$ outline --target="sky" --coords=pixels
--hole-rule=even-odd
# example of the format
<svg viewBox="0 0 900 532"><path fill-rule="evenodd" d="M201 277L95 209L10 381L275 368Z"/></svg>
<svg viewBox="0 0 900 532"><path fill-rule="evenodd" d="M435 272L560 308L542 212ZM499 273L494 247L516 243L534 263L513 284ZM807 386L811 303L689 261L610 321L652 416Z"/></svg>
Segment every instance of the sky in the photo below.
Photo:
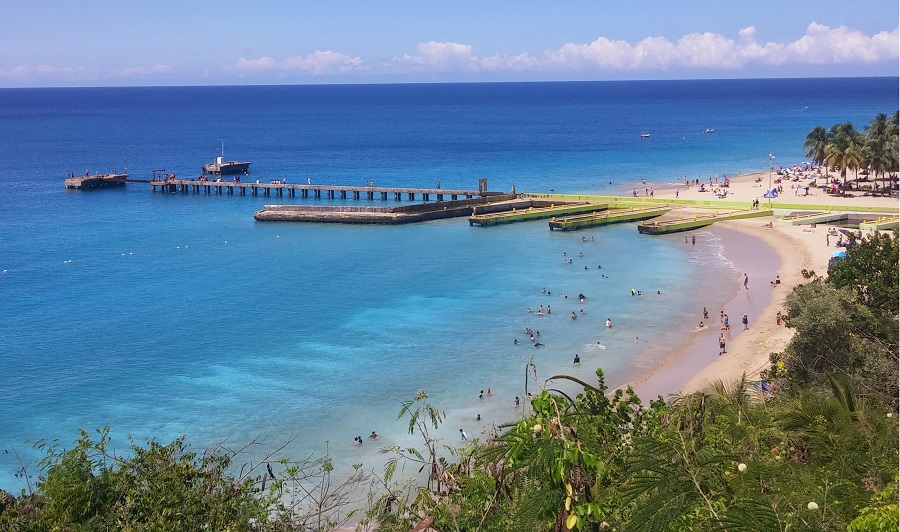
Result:
<svg viewBox="0 0 900 532"><path fill-rule="evenodd" d="M898 76L900 8L896 0L760 0L674 1L670 0L472 1L439 2L392 0L343 1L195 0L10 0L0 4L0 87L234 85L583 80L684 79L882 76Z"/></svg>

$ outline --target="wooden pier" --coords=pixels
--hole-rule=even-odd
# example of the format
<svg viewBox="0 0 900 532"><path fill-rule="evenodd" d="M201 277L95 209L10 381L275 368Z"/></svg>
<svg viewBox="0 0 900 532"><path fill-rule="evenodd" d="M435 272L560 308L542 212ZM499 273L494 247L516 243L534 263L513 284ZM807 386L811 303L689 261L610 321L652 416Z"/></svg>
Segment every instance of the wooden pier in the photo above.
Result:
<svg viewBox="0 0 900 532"><path fill-rule="evenodd" d="M259 182L188 180L149 181L153 191L189 194L245 195L249 194L254 196L261 195L265 196L338 199L362 199L387 201L391 198L395 201L415 201L419 199L427 203L433 198L437 201L465 199L502 194L498 192L488 192L485 187L475 190L428 188L388 187L299 184L291 184L280 181L265 183Z"/></svg>
<svg viewBox="0 0 900 532"><path fill-rule="evenodd" d="M124 186L128 180L129 174L121 174L113 173L111 174L101 174L89 175L78 177L70 177L65 180L65 187L68 189L75 189L86 190L91 189Z"/></svg>

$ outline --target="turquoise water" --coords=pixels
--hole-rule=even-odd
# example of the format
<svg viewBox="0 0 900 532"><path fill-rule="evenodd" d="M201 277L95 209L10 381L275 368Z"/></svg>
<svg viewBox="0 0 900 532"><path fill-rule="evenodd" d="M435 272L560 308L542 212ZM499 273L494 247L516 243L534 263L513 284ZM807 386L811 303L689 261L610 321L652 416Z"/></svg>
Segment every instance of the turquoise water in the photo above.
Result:
<svg viewBox="0 0 900 532"><path fill-rule="evenodd" d="M305 200L151 193L146 185L90 192L64 190L65 172L127 170L139 179L162 167L183 177L195 175L225 138L227 159L252 160L251 178L323 183L431 186L439 179L445 188L474 188L486 176L492 190L607 192L629 190L638 177L663 185L678 175L706 175L766 167L770 151L783 163L802 161L802 138L815 125L851 120L860 128L876 113L896 111L897 79L813 80L822 90L798 93L796 80L278 87L0 90L0 141L8 168L0 180L0 387L5 391L0 429L0 488L18 490L25 485L15 474L23 465L33 474L38 456L25 440L40 438L74 439L77 429L111 425L114 443L154 436L166 441L185 433L198 449L223 440L242 443L257 435L273 443L296 437L286 451L295 458L329 449L342 464L359 461L379 470L375 445L352 446L352 437L378 431L384 445L407 442L404 423L394 421L400 403L424 387L449 417L440 435L452 441L461 426L471 435L514 416L512 397L524 395L524 369L532 355L542 377L564 370L592 380L593 368L602 366L613 386L634 377L685 339L676 324L696 323L698 309L726 301L737 276L712 234L700 233L697 246L685 246L682 236L646 238L629 223L580 233L549 232L545 221L479 229L457 219L396 227L255 223L251 215L264 204ZM526 342L525 327L541 331L542 348ZM538 317L524 310L550 304L553 314ZM494 396L479 401L477 391L489 388ZM583 359L580 369L570 366L575 352ZM648 295L631 298L630 288L642 289Z"/></svg>

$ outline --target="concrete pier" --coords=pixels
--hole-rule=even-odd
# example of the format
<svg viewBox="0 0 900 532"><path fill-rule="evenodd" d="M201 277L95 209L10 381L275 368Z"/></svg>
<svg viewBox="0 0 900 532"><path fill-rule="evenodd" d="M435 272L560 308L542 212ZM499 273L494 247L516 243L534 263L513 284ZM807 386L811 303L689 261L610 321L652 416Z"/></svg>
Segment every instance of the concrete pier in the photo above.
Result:
<svg viewBox="0 0 900 532"><path fill-rule="evenodd" d="M361 224L388 224L392 225L419 222L438 219L467 216L476 208L514 199L515 195L496 195L453 201L442 201L392 207L360 206L286 205L265 205L264 209L255 213L254 218L258 221L282 221L305 222Z"/></svg>
<svg viewBox="0 0 900 532"><path fill-rule="evenodd" d="M128 180L129 174L122 174L112 173L110 174L101 174L89 175L78 177L70 177L65 180L65 187L68 189L80 189L82 190L120 186L124 186Z"/></svg>

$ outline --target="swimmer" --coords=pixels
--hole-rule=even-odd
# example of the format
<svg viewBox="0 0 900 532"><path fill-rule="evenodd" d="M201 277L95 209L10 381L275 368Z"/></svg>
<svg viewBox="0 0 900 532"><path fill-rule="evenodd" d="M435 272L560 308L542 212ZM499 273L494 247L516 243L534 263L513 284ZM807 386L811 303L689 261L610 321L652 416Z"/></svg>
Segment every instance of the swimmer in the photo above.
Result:
<svg viewBox="0 0 900 532"><path fill-rule="evenodd" d="M489 397L493 395L491 390L489 387L487 391L487 396L489 396Z"/></svg>
<svg viewBox="0 0 900 532"><path fill-rule="evenodd" d="M532 311L530 307L527 307L526 311L527 313L531 313Z"/></svg>
<svg viewBox="0 0 900 532"><path fill-rule="evenodd" d="M574 364L576 365L580 365L580 358L578 354L576 354L574 358Z"/></svg>
<svg viewBox="0 0 900 532"><path fill-rule="evenodd" d="M582 307L582 309L580 309L580 313L581 315L585 315L585 311Z"/></svg>
<svg viewBox="0 0 900 532"><path fill-rule="evenodd" d="M374 440L378 438L378 436L375 431L372 431L371 435L368 437L373 440Z"/></svg>
<svg viewBox="0 0 900 532"><path fill-rule="evenodd" d="M539 339L540 335L540 331L536 331L536 335Z"/></svg>
<svg viewBox="0 0 900 532"><path fill-rule="evenodd" d="M540 347L545 345L538 341L539 342L535 342L534 346L536 347Z"/></svg>
<svg viewBox="0 0 900 532"><path fill-rule="evenodd" d="M519 343L518 339L516 339L518 338L514 339L514 345L518 345Z"/></svg>
<svg viewBox="0 0 900 532"><path fill-rule="evenodd" d="M571 317L572 320L576 320L577 318L577 316L574 310L573 312L572 310Z"/></svg>
<svg viewBox="0 0 900 532"><path fill-rule="evenodd" d="M476 421L481 421L481 417L480 414L477 414L476 417Z"/></svg>
<svg viewBox="0 0 900 532"><path fill-rule="evenodd" d="M637 291L636 290L632 288L631 291L631 295L633 296L637 295Z"/></svg>
<svg viewBox="0 0 900 532"><path fill-rule="evenodd" d="M607 328L611 328L612 324L611 323L611 319L609 318L607 318L606 322L606 326Z"/></svg>
<svg viewBox="0 0 900 532"><path fill-rule="evenodd" d="M535 336L533 335L531 335L530 339L533 343L535 340Z"/></svg>
<svg viewBox="0 0 900 532"><path fill-rule="evenodd" d="M703 321L701 321L698 326L698 328L704 328L704 326L705 326Z"/></svg>
<svg viewBox="0 0 900 532"><path fill-rule="evenodd" d="M484 394L484 390L481 390L478 395L479 400L480 399L483 399Z"/></svg>
<svg viewBox="0 0 900 532"><path fill-rule="evenodd" d="M520 405L520 400L518 396L515 396L514 401L514 406L517 407Z"/></svg>

